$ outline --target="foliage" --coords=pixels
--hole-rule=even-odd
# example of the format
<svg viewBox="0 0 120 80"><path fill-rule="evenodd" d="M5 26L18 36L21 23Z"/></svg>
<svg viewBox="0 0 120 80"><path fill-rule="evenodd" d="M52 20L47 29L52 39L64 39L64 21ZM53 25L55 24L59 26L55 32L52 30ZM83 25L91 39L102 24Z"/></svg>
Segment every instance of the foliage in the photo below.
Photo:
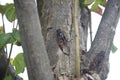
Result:
<svg viewBox="0 0 120 80"><path fill-rule="evenodd" d="M107 2L106 0L80 0L80 7L85 7L91 5L91 6L90 10L99 14L102 15L102 10L100 6L101 6L105 7Z"/></svg>
<svg viewBox="0 0 120 80"><path fill-rule="evenodd" d="M20 44L21 43L20 39L19 32L18 30L13 29L13 32L11 33L4 33L3 29L4 27L5 26L2 27L1 25L0 30L0 47L3 47L7 46L5 45L9 43ZM0 13L3 15L1 16L5 15L8 21L13 22L11 21L15 21L16 17L14 5L12 2L11 4L1 5L0 6ZM4 23L3 22L3 24L4 24Z"/></svg>
<svg viewBox="0 0 120 80"><path fill-rule="evenodd" d="M3 25L4 26L0 26L0 48L6 48L7 43L8 44L12 44L11 45L13 44L16 45L21 46L21 41L20 37L19 30L18 31L16 27L15 29L15 25L13 23L13 28L12 32L9 33L5 33L4 30L5 26ZM12 2L11 4L1 5L0 6L0 13L2 14L2 18L5 14L6 17L9 22L14 22L16 19L16 17L14 5ZM16 57L12 59L9 57L10 60L10 64L15 67L15 75L20 74L18 73L23 73L24 71L25 65L24 60L23 53L18 53ZM11 75L7 75L4 80L13 80ZM3 22L4 22L4 18L3 17ZM4 24L6 23L2 23Z"/></svg>
<svg viewBox="0 0 120 80"><path fill-rule="evenodd" d="M5 77L4 80L13 80L13 79L11 75L9 75Z"/></svg>
<svg viewBox="0 0 120 80"><path fill-rule="evenodd" d="M13 65L15 66L15 74L23 73L24 71L25 65L23 55L23 53L19 53L15 58L13 61Z"/></svg>
<svg viewBox="0 0 120 80"><path fill-rule="evenodd" d="M0 34L4 33L3 32L3 26L0 26Z"/></svg>
<svg viewBox="0 0 120 80"><path fill-rule="evenodd" d="M112 45L111 49L112 53L115 53L116 52L118 48L113 44Z"/></svg>
<svg viewBox="0 0 120 80"><path fill-rule="evenodd" d="M8 20L9 21L11 22L15 20L16 18L15 10L14 5L12 2L11 4L1 5L0 6L0 12L3 16L4 14Z"/></svg>
<svg viewBox="0 0 120 80"><path fill-rule="evenodd" d="M92 6L91 9L91 11L93 11L101 15L102 15L102 10L99 5L103 6L104 8L106 5L106 0L95 0L95 1Z"/></svg>
<svg viewBox="0 0 120 80"><path fill-rule="evenodd" d="M84 0L84 5L88 5L92 4L95 0Z"/></svg>
<svg viewBox="0 0 120 80"><path fill-rule="evenodd" d="M21 43L19 32L20 31L15 31L17 32L9 33L4 33L0 34L0 47L5 47L5 45L9 43L13 43L16 44L16 45Z"/></svg>

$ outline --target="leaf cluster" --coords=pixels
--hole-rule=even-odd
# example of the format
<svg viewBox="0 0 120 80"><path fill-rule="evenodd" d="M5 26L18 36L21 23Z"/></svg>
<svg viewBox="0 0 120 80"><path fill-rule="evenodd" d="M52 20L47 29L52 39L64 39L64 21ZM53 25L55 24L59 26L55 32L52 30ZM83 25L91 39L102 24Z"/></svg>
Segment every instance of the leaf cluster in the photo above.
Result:
<svg viewBox="0 0 120 80"><path fill-rule="evenodd" d="M90 10L99 14L102 15L102 8L99 6L101 6L105 7L107 3L107 0L80 0L80 7L82 7L82 8L90 5L91 6Z"/></svg>
<svg viewBox="0 0 120 80"><path fill-rule="evenodd" d="M0 48L6 48L6 45L9 44L13 45L12 44L14 45L21 46L21 42L19 30L16 29L18 28L14 28L14 23L13 26L12 32L8 33L5 33L4 28L6 27L3 25L4 26L0 26ZM9 4L3 5L0 4L0 13L2 14L2 18L4 15L8 21L12 23L13 22L15 22L16 18L15 8L13 3ZM8 58L10 59L10 63L8 64L10 64L14 67L15 71L14 70L15 75L17 75L24 72L25 66L24 60L23 53L19 53L15 58ZM10 75L5 75L7 76L3 79L6 80L13 80L12 76ZM0 51L1 55L3 54L2 51ZM5 24L4 22L4 18L3 20L3 24Z"/></svg>
<svg viewBox="0 0 120 80"><path fill-rule="evenodd" d="M5 47L5 45L9 43L13 43L17 45L20 45L21 43L19 31L15 31L17 32L8 33L4 33L0 34L0 48Z"/></svg>
<svg viewBox="0 0 120 80"><path fill-rule="evenodd" d="M13 3L9 4L3 5L0 5L0 12L1 14L6 16L7 20L11 22L15 20L16 18L15 8Z"/></svg>
<svg viewBox="0 0 120 80"><path fill-rule="evenodd" d="M15 75L17 75L24 72L25 66L24 60L23 53L19 53L15 58L10 60L10 64L15 67ZM4 79L5 80L14 80L11 75L7 75Z"/></svg>

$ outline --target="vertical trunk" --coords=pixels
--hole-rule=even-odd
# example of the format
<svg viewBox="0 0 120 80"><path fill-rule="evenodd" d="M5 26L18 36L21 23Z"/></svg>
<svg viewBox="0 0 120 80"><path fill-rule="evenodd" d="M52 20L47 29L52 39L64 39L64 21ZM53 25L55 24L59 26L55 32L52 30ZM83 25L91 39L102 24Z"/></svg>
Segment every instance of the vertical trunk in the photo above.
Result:
<svg viewBox="0 0 120 80"><path fill-rule="evenodd" d="M44 37L45 43L46 41L46 46L51 65L54 70L53 70L56 75L60 78L61 75L69 76L69 80L74 73L75 67L75 41L74 39L75 37L73 23L73 12L74 14L73 7L73 1L71 0L45 0L47 1L41 0L37 0L37 4L39 13L39 15L41 22L42 26L42 30ZM86 46L87 36L87 29L89 25L89 21L84 22L85 20L82 23L83 26L81 28L81 21L83 18L81 19L81 13L79 8L79 15L78 13L79 18L79 22L80 36L81 40L80 45L82 49L82 50L86 50ZM57 39L59 35L57 35L57 30L59 30L59 28L64 35L67 40L66 44L63 48L63 52L61 49L57 40L59 39ZM82 15L85 19L88 18L89 14L88 8L83 10L86 14L87 15ZM42 1L42 5L41 3Z"/></svg>
<svg viewBox="0 0 120 80"><path fill-rule="evenodd" d="M15 6L17 14L19 24L20 28L20 32L21 36L23 49L24 51L24 55L26 63L26 64L28 71L29 80L53 80L53 76L49 63L49 61L46 50L44 43L43 37L42 36L40 22L38 17L37 8L34 0L14 0L15 4Z"/></svg>
<svg viewBox="0 0 120 80"><path fill-rule="evenodd" d="M73 36L74 36L73 32L72 23L72 14L73 10L71 6L73 5L73 4L72 0L65 0L67 1L59 0L49 0L45 1L43 0L43 6L41 10L38 11L42 11L39 13L42 13L40 17L42 23L43 29L46 33L43 32L44 36L45 34L44 38L46 42L47 51L49 56L50 62L52 67L55 67L56 65L55 71L58 75L58 73L61 74L69 74L72 72L70 71L74 69L75 68L71 65L74 65L74 61L74 57L72 57L74 53L74 47L69 47L70 45L74 46L74 42L72 41L74 41ZM68 55L64 55L64 54L59 47L57 39L57 35L58 36L56 31L58 30L59 28L65 36L68 41L67 46L63 47L66 48L67 54L69 54L69 57ZM72 59L73 59L73 60L69 60Z"/></svg>
<svg viewBox="0 0 120 80"><path fill-rule="evenodd" d="M62 75L67 75L71 76L74 72L74 62L75 58L74 54L75 48L75 43L74 37L75 37L73 25L73 4L72 0L49 0L43 1L45 0L37 0L38 6L39 15L41 20L42 24L44 39L46 43L46 46L48 54L50 61L51 67L52 65L55 69L54 68L54 73L58 75L59 78ZM84 76L89 74L93 76L90 77L99 80L105 80L107 76L109 70L108 66L109 62L108 64L110 50L114 35L116 27L117 22L119 17L118 18L120 11L119 13L120 6L118 5L120 2L119 0L115 0L115 2L112 1L114 0L108 0L108 4L99 27L98 30L97 34L93 42L92 43L90 50L86 53L82 55L81 69L83 76L83 78L91 78L88 76ZM90 27L91 29L90 22L90 13L88 9L84 8L80 10L80 14L78 16L80 20L79 22L80 36L81 40L80 45L81 49L86 51L87 37L88 27ZM66 50L69 55L65 55L61 50L58 43L56 42L58 42L56 38L58 38L56 35L56 30L61 29L65 35L68 41L67 42L67 50ZM42 4L40 4L41 1L44 3Z"/></svg>

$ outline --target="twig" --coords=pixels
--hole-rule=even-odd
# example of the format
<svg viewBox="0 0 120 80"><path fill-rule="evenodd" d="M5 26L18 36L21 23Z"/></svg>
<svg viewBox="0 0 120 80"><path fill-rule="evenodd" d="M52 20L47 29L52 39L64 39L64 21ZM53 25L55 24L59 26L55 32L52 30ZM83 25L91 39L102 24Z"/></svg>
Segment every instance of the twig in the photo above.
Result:
<svg viewBox="0 0 120 80"><path fill-rule="evenodd" d="M10 60L12 52L13 46L13 42L11 45L9 54L7 63L7 67L5 76L6 76L8 72L8 68L10 63ZM13 29L15 26L15 20L13 23ZM16 27L17 29L17 24ZM14 34L14 31L13 32Z"/></svg>
<svg viewBox="0 0 120 80"><path fill-rule="evenodd" d="M79 0L74 0L74 23L75 37L75 75L77 79L80 79L80 53L79 49L80 51L80 47L79 38L80 38L79 35L78 20L78 5L79 7L78 3L79 5Z"/></svg>
<svg viewBox="0 0 120 80"><path fill-rule="evenodd" d="M91 24L92 26L91 21L91 11L89 10L90 15L89 16L89 22L90 20L89 24L90 34L90 41L92 45L92 28Z"/></svg>

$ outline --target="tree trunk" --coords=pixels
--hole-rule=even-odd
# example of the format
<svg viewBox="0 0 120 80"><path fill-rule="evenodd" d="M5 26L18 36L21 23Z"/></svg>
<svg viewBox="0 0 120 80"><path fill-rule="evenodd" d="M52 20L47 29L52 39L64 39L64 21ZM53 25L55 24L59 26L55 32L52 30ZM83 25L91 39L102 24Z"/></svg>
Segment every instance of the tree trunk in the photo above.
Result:
<svg viewBox="0 0 120 80"><path fill-rule="evenodd" d="M67 77L67 79L65 77L64 80L69 80L70 80L74 73L75 62L74 61L75 42L74 37L75 37L73 25L73 1L71 0L45 0L47 1L41 0L37 0L37 3L39 15L41 22L42 27L42 31L46 45L47 50L49 59L50 59L50 64L54 70L53 70L55 75L56 74L59 79L62 77L68 76ZM104 13L95 38L93 42L92 43L90 50L87 52L86 51L87 37L88 27L90 27L90 13L88 9L86 8L79 9L80 14L79 12L78 18L80 19L79 23L80 33L80 44L83 54L82 56L81 54L82 59L81 66L81 75L83 76L81 80L85 80L85 78L92 78L92 80L105 80L109 71L109 66L108 68L109 62L108 64L109 59L109 55L111 48L112 43L114 36L115 31L119 16L120 10L119 12L120 7L119 5L120 1L118 0L108 0L108 3ZM67 46L63 47L63 50L65 50L67 54L68 55L64 54L64 51L62 51L57 40L58 36L56 31L58 30L59 28L63 33L67 39Z"/></svg>
<svg viewBox="0 0 120 80"><path fill-rule="evenodd" d="M53 76L50 66L49 61L46 50L44 43L43 37L42 36L40 22L38 16L36 5L35 1L33 0L14 0L15 4L16 11L18 19L20 30L21 37L25 60L28 72L29 80L53 80Z"/></svg>
<svg viewBox="0 0 120 80"><path fill-rule="evenodd" d="M42 32L44 36L44 39L46 43L46 46L48 54L50 60L50 64L54 70L53 69L55 76L56 74L58 79L59 78L67 76L68 80L70 80L72 75L74 75L75 65L75 41L74 39L75 37L73 25L73 12L74 14L73 7L73 1L71 0L45 0L47 1L41 0L37 0L39 15L41 22L42 28ZM90 17L90 14L87 8L82 9L82 19L81 16L81 9L79 8L79 20L80 38L81 40L80 45L82 50L86 50L87 33L88 27L90 22L88 21ZM60 29L63 34L64 34L66 39L67 39L66 46L65 44L62 51L59 45L58 41L57 41L59 36L57 32ZM84 21L81 22L81 20L82 20ZM81 25L82 22L82 26ZM84 14L85 13L87 14Z"/></svg>
<svg viewBox="0 0 120 80"><path fill-rule="evenodd" d="M53 80L53 77L51 69L52 68L54 75L55 80L69 80L73 79L74 75L75 61L75 37L73 23L73 12L74 14L73 5L73 0L37 0L37 4L38 12L37 12L36 5L34 0L14 0L19 23L22 42L23 49L25 54L25 59L28 71L29 79L32 80ZM118 22L119 17L120 13L120 1L118 0L108 0L108 3L104 13L95 38L92 43L90 49L87 53L86 51L87 37L88 27L90 27L90 13L88 9L86 8L79 9L79 14L78 16L79 20L79 24L80 44L81 49L80 51L84 52L81 56L81 73L82 77L81 80L85 80L87 77L87 80L91 79L92 80L105 80L109 71L109 62L108 64L110 50L114 36L117 22ZM38 19L38 15L37 13L39 13L39 17ZM41 25L40 27L40 22L41 22L42 27ZM50 61L50 66L49 63L49 59ZM48 52L48 57L47 55ZM39 20L40 17L40 21Z"/></svg>

